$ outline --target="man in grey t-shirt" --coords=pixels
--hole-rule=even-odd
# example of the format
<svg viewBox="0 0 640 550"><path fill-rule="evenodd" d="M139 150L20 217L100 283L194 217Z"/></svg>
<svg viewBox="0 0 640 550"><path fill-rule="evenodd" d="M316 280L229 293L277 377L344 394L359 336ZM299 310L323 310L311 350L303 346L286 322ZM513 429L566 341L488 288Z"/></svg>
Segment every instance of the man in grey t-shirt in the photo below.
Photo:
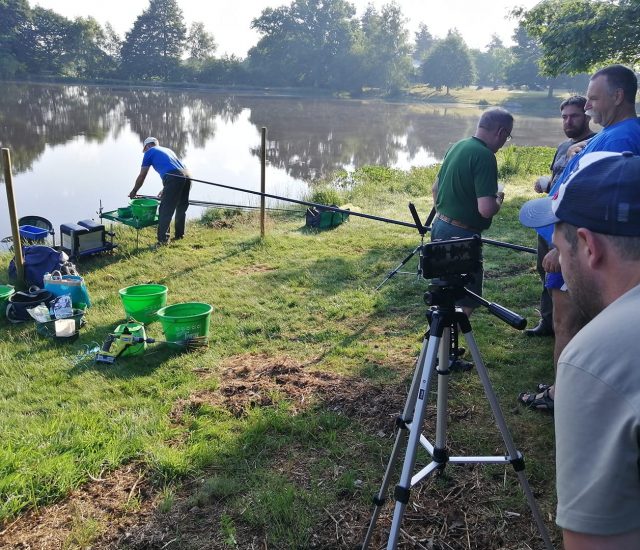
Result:
<svg viewBox="0 0 640 550"><path fill-rule="evenodd" d="M638 329L640 325L640 157L629 152L621 153L598 152L585 154L580 160L577 169L559 189L557 195L528 202L522 207L520 220L528 227L538 227L554 223L553 242L558 251L562 273L572 300L589 321L568 344L559 358L555 397L556 469L558 505L556 522L563 530L565 550L628 550L640 548L640 379Z"/></svg>

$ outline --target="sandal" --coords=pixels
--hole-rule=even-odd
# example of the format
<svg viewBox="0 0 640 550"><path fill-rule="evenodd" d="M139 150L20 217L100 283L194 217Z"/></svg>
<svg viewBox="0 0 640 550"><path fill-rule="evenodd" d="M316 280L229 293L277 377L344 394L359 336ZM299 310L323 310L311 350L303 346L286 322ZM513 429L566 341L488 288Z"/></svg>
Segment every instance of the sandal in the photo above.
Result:
<svg viewBox="0 0 640 550"><path fill-rule="evenodd" d="M518 402L530 409L534 410L550 412L553 413L554 409L554 401L549 394L549 388L545 388L539 396L534 392L521 392L518 397Z"/></svg>
<svg viewBox="0 0 640 550"><path fill-rule="evenodd" d="M536 387L537 392L540 393L541 393L550 388L553 384L551 384L539 383Z"/></svg>

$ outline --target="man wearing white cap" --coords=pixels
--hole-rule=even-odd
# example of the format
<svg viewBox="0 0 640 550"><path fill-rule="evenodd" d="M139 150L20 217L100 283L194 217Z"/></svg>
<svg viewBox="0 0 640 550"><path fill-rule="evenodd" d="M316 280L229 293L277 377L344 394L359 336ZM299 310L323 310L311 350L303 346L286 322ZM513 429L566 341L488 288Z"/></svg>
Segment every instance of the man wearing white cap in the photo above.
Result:
<svg viewBox="0 0 640 550"><path fill-rule="evenodd" d="M151 166L156 170L162 179L163 187L159 209L157 238L160 245L168 244L170 237L169 231L171 219L175 213L174 228L174 239L180 239L184 236L186 221L186 212L189 205L189 195L191 183L187 169L171 149L159 146L159 141L154 137L149 137L144 140L143 147L144 154L141 169L129 197L134 198L143 184Z"/></svg>
<svg viewBox="0 0 640 550"><path fill-rule="evenodd" d="M580 158L577 169L561 186L555 196L526 202L521 211L520 220L526 226L537 228L554 223L553 244L557 247L562 273L572 300L589 321L566 346L559 358L555 396L556 470L558 503L556 523L562 528L566 550L628 550L640 548L640 379L638 331L640 324L640 157L629 152L615 153L587 153Z"/></svg>

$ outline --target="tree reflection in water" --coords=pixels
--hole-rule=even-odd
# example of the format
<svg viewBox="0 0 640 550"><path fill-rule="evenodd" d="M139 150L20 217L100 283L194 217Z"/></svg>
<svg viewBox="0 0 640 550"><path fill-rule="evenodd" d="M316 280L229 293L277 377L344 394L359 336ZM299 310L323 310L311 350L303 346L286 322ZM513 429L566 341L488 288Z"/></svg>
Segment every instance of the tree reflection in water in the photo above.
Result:
<svg viewBox="0 0 640 550"><path fill-rule="evenodd" d="M125 199L138 169L141 155L138 145L149 135L153 135L183 158L196 177L243 188L257 189L259 185L260 128L267 127L269 189L274 193L284 185L293 196L306 188L304 184L329 175L339 169L351 169L371 164L405 168L433 163L441 159L451 143L472 134L481 111L475 107L392 103L375 100L347 100L264 96L258 92L228 93L209 91L144 88L21 84L6 83L0 96L0 146L10 148L14 175L28 183L19 190L30 211L24 213L44 215L40 210L52 209L51 184L63 189L68 201L74 201L75 211L57 212L72 219L78 211L94 211L99 198L116 206ZM513 143L554 146L563 139L557 114L554 110L548 118L516 116ZM199 199L210 200L211 193L221 194L220 190L201 186ZM5 194L0 192L0 210L6 211ZM6 217L0 215L0 231L5 231ZM45 156L45 152L54 148L56 153Z"/></svg>

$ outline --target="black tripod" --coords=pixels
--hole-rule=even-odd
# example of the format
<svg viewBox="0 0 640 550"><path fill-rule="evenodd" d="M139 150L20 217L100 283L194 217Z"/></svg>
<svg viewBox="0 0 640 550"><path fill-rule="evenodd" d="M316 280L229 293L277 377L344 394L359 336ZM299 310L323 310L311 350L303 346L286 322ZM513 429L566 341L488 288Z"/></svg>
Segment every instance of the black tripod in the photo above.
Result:
<svg viewBox="0 0 640 550"><path fill-rule="evenodd" d="M464 296L469 296L506 322L517 328L524 328L527 320L495 303L491 303L463 287L469 276L454 275L445 279L433 279L424 298L432 307L430 311L430 328L423 342L407 400L402 415L396 422L398 429L395 442L379 492L373 499L375 505L362 549L367 549L389 486L390 478L401 451L401 439L407 439L402 471L394 492L395 508L386 550L393 550L397 546L403 515L409 499L411 488L436 471L444 469L448 463L509 464L513 466L546 548L552 550L553 547L539 509L524 473L525 464L521 453L516 449L497 400L473 335L469 319L461 309L455 307L455 301ZM459 326L471 353L498 428L508 452L507 456L450 456L447 447L447 417L449 372L449 355L452 335L456 335ZM421 432L431 380L434 373L438 375L435 443L431 443ZM413 474L419 444L432 456L432 461L418 472Z"/></svg>

